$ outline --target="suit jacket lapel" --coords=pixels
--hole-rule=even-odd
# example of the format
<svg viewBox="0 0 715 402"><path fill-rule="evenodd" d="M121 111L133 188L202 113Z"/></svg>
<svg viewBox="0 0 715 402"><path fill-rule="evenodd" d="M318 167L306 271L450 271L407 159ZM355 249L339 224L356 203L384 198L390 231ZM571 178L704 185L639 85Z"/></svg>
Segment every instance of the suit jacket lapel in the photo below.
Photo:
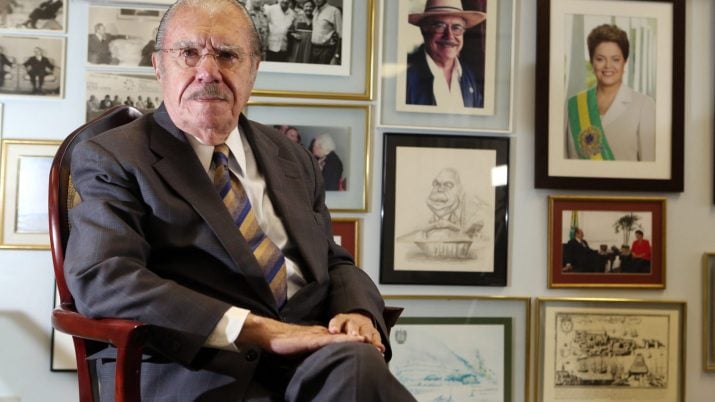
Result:
<svg viewBox="0 0 715 402"><path fill-rule="evenodd" d="M197 157L181 130L172 123L163 105L154 113L154 119L160 127L154 126L150 134L150 147L160 158L154 166L158 174L183 198L190 203L214 233L235 264L229 267L250 281L254 290L277 312L272 293L264 278L262 270L258 265L249 246L233 221L225 206L213 187Z"/></svg>

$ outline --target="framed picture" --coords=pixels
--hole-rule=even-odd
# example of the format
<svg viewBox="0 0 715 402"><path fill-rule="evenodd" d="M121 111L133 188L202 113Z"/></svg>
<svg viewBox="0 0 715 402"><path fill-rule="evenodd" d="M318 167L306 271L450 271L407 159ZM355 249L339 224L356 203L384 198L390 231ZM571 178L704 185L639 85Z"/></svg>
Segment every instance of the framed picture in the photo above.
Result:
<svg viewBox="0 0 715 402"><path fill-rule="evenodd" d="M37 140L2 140L2 171L0 175L0 204L2 212L0 216L0 248L27 249L49 249L48 213L47 209L48 189L48 178L52 161L61 141Z"/></svg>
<svg viewBox="0 0 715 402"><path fill-rule="evenodd" d="M686 302L609 299L545 298L537 300L537 334L536 393L534 402L546 402L562 400L592 402L646 400L650 402L685 402L684 395L685 358L684 333L686 314Z"/></svg>
<svg viewBox="0 0 715 402"><path fill-rule="evenodd" d="M685 0L539 0L537 4L537 48L535 118L536 141L535 152L535 184L537 188L683 192L684 81L685 39Z"/></svg>
<svg viewBox="0 0 715 402"><path fill-rule="evenodd" d="M151 56L154 51L157 28L166 8L134 8L89 5L87 48L87 65L95 67L109 67L113 69L117 67L138 69L153 73L151 61Z"/></svg>
<svg viewBox="0 0 715 402"><path fill-rule="evenodd" d="M370 165L370 136L367 132L371 126L370 106L357 105L278 103L249 102L244 113L251 119L267 125L271 125L310 150L317 159L322 170L326 192L326 204L332 212L367 212L368 169Z"/></svg>
<svg viewBox="0 0 715 402"><path fill-rule="evenodd" d="M328 0L320 10L320 22L326 28L325 37L313 37L307 33L307 27L301 28L301 19L307 19L303 10L303 0L296 0L296 9L301 9L297 14L298 22L296 29L287 36L286 51L276 47L280 56L271 56L267 45L265 62L261 63L253 92L257 96L268 96L341 99L350 100L372 100L373 43L375 0ZM263 13L257 10L249 10L261 32L267 33L265 18L270 18L270 7L264 6ZM314 16L319 10L313 10ZM311 49L305 49L309 43ZM277 58L282 61L271 61ZM328 31L334 33L328 36Z"/></svg>
<svg viewBox="0 0 715 402"><path fill-rule="evenodd" d="M52 327L51 332L51 349L50 368L52 372L77 371L77 364L72 336L56 330ZM59 294L55 285L54 300L54 308L59 306Z"/></svg>
<svg viewBox="0 0 715 402"><path fill-rule="evenodd" d="M505 286L507 271L507 231L509 142L508 138L385 133L384 141L382 229L380 283L455 285Z"/></svg>
<svg viewBox="0 0 715 402"><path fill-rule="evenodd" d="M86 79L86 102L85 117L87 122L100 115L110 107L123 104L133 106L145 113L152 111L160 105L163 99L160 84L153 75L109 73L87 71L85 75Z"/></svg>
<svg viewBox="0 0 715 402"><path fill-rule="evenodd" d="M38 98L62 98L64 89L65 51L65 38L57 36L21 36L1 35L0 40L0 88L0 94L24 96L30 96Z"/></svg>
<svg viewBox="0 0 715 402"><path fill-rule="evenodd" d="M332 221L333 238L336 243L346 249L353 257L357 266L360 266L361 237L360 232L361 220L357 218L340 218L334 217Z"/></svg>
<svg viewBox="0 0 715 402"><path fill-rule="evenodd" d="M67 0L11 0L2 2L2 10L0 10L0 30L11 30L23 32L42 33L50 33L65 32L67 23Z"/></svg>
<svg viewBox="0 0 715 402"><path fill-rule="evenodd" d="M715 253L705 253L703 256L703 346L703 366L705 371L715 372Z"/></svg>
<svg viewBox="0 0 715 402"><path fill-rule="evenodd" d="M549 288L573 287L665 288L666 234L665 228L666 216L666 198L619 197L549 196L549 248L549 265L548 284Z"/></svg>
<svg viewBox="0 0 715 402"><path fill-rule="evenodd" d="M420 28L428 21L434 21L434 11L430 9L427 0L384 1L383 36L381 110L380 124L385 126L430 128L498 132L511 132L512 120L514 11L514 0L465 0L457 1L464 11L457 11L465 25L460 25L460 34L450 36L459 50L445 52L425 45L440 34L430 27ZM434 90L438 85L423 85L434 81L428 62L437 67L431 60L442 58L457 62L461 72L459 92L450 98L445 82L445 91Z"/></svg>
<svg viewBox="0 0 715 402"><path fill-rule="evenodd" d="M384 296L387 304L404 307L403 313L391 331L390 342L393 354L388 367L399 381L420 401L457 401L522 402L528 400L530 317L530 299L515 297L445 296L390 296Z"/></svg>

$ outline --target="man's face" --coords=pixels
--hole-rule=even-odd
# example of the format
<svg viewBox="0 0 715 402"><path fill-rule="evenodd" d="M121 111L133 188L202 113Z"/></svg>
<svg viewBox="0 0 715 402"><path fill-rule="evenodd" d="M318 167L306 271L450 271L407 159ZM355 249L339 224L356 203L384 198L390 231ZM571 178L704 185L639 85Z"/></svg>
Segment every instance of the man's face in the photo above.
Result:
<svg viewBox="0 0 715 402"><path fill-rule="evenodd" d="M304 13L309 16L313 14L314 7L313 3L307 2L305 4L304 2L303 9Z"/></svg>
<svg viewBox="0 0 715 402"><path fill-rule="evenodd" d="M456 173L451 170L444 170L436 176L432 183L432 189L427 201L428 206L436 216L443 217L452 212L458 202L462 192L461 183Z"/></svg>
<svg viewBox="0 0 715 402"><path fill-rule="evenodd" d="M95 28L95 32L98 34L103 35L105 32L105 28L103 24L98 24Z"/></svg>
<svg viewBox="0 0 715 402"><path fill-rule="evenodd" d="M284 11L286 11L288 8L288 0L279 0L280 8Z"/></svg>
<svg viewBox="0 0 715 402"><path fill-rule="evenodd" d="M315 3L316 7L321 7L325 4L327 0L315 0Z"/></svg>
<svg viewBox="0 0 715 402"><path fill-rule="evenodd" d="M458 25L462 27L466 27L466 21L462 18L454 16L438 16L429 18L423 23L422 28L426 51L434 61L440 64L457 59L463 47L463 32L458 35L454 33L451 27ZM443 33L437 32L439 26L447 26Z"/></svg>
<svg viewBox="0 0 715 402"><path fill-rule="evenodd" d="M582 240L584 236L584 232L580 229L577 229L575 233L575 238L579 240Z"/></svg>
<svg viewBox="0 0 715 402"><path fill-rule="evenodd" d="M202 56L193 67L187 66L182 56L177 51L155 53L152 58L156 74L162 88L163 99L170 117L176 126L205 144L215 145L223 143L230 132L236 127L239 115L248 100L255 81L259 60L251 56L252 50L250 42L251 33L247 17L237 9L230 6L212 14L207 10L188 7L179 8L167 26L163 46L168 49L196 49ZM244 55L230 68L219 65L215 56L217 50L233 49Z"/></svg>

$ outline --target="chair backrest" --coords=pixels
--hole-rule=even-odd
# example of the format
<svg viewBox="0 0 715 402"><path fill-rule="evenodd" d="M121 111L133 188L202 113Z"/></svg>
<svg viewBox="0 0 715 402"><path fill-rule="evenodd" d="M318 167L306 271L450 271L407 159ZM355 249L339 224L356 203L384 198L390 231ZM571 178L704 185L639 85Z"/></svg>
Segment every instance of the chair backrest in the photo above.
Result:
<svg viewBox="0 0 715 402"><path fill-rule="evenodd" d="M79 197L73 187L70 174L72 152L77 144L85 140L108 130L128 123L142 116L141 112L132 107L121 105L109 109L104 113L93 120L83 125L67 136L60 146L53 160L50 171L48 198L48 209L50 241L55 277L62 306L74 310L74 301L67 287L64 275L64 256L70 232L70 226L68 218L68 211L80 201Z"/></svg>

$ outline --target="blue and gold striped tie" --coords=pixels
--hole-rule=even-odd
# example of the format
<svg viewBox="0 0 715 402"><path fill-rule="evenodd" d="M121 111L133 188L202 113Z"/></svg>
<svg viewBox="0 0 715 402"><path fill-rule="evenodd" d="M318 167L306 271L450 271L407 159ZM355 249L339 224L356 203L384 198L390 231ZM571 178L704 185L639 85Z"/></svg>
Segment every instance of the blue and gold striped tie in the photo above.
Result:
<svg viewBox="0 0 715 402"><path fill-rule="evenodd" d="M264 276L272 291L278 307L281 308L287 300L287 290L285 256L273 241L264 234L259 225L245 190L236 176L229 171L228 164L229 147L224 144L216 145L212 159L212 163L214 170L214 185L236 224L252 250L254 255L264 272Z"/></svg>

